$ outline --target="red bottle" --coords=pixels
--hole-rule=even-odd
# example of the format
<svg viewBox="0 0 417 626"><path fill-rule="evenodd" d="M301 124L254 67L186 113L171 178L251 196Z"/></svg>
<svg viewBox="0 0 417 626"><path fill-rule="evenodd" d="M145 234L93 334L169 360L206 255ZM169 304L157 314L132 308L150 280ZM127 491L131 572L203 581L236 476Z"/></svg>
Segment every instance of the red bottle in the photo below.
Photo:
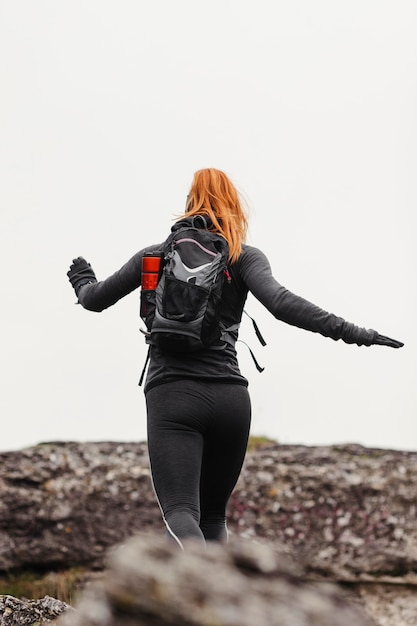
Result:
<svg viewBox="0 0 417 626"><path fill-rule="evenodd" d="M145 291L155 290L161 274L162 267L163 253L157 252L154 253L148 252L143 255L142 262L141 289Z"/></svg>

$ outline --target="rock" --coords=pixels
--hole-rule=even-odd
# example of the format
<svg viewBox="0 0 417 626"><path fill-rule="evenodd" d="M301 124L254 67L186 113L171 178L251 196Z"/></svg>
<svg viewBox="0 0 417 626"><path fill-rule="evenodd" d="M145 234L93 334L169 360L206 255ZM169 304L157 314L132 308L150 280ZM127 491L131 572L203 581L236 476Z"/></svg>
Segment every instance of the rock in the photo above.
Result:
<svg viewBox="0 0 417 626"><path fill-rule="evenodd" d="M249 453L230 503L228 524L231 535L275 546L302 566L306 577L313 581L326 580L345 584L372 615L380 615L380 626L400 626L417 623L416 589L417 581L417 535L416 512L417 452L372 449L356 445L311 447L301 446L284 446L272 442ZM15 571L24 568L46 571L78 565L95 569L103 569L108 549L138 532L154 531L164 536L165 530L153 491L145 443L69 443L47 443L20 451L0 453L0 572Z"/></svg>
<svg viewBox="0 0 417 626"><path fill-rule="evenodd" d="M248 538L260 538L286 545L314 574L347 581L369 580L415 583L417 579L417 538L415 485L417 477L417 453L374 449L353 445L324 447L284 446L273 443L247 455L244 467L229 507L229 528L232 533ZM87 564L100 569L107 549L138 531L154 530L165 532L151 483L146 443L49 443L19 451L0 454L0 571L28 567L64 567Z"/></svg>
<svg viewBox="0 0 417 626"><path fill-rule="evenodd" d="M411 585L392 585L373 583L359 583L353 587L353 599L359 599L362 605L366 610L374 619L379 626L416 626L417 622L417 595L415 586Z"/></svg>
<svg viewBox="0 0 417 626"><path fill-rule="evenodd" d="M151 484L146 444L91 443L81 444L68 442L43 444L20 451L0 453L0 571L21 568L58 568L87 564L91 567L102 567L105 553L108 548L139 530L162 529L162 522Z"/></svg>
<svg viewBox="0 0 417 626"><path fill-rule="evenodd" d="M230 526L244 537L263 538L273 542L285 543L307 567L310 574L348 582L359 581L417 583L417 504L415 488L417 477L417 453L366 448L356 445L318 447L271 445L248 455L230 506ZM259 480L259 474L273 474L273 480Z"/></svg>
<svg viewBox="0 0 417 626"><path fill-rule="evenodd" d="M197 543L189 543L183 552L175 545L155 536L134 537L114 554L104 578L81 596L72 614L65 615L58 620L57 626L300 626L370 626L375 623L356 605L348 601L338 588L330 584L313 585L306 582L301 572L296 570L276 549L247 541L235 540L226 546L212 544L205 548Z"/></svg>
<svg viewBox="0 0 417 626"><path fill-rule="evenodd" d="M20 600L8 595L0 595L0 626L38 626L51 623L56 620L58 616L67 611L71 612L73 609L67 604L56 599L46 596L39 600Z"/></svg>

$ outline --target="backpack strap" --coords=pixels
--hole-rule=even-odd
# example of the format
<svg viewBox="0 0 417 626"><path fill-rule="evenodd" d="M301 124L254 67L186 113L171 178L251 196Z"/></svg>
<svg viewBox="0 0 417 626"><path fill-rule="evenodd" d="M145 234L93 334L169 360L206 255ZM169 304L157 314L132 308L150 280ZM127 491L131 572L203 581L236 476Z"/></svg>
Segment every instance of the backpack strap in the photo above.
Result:
<svg viewBox="0 0 417 626"><path fill-rule="evenodd" d="M239 329L240 325L240 323L235 323L228 327L226 327L222 324L220 324L221 328L221 333L220 340L230 344L235 347L236 339L232 333L234 331Z"/></svg>
<svg viewBox="0 0 417 626"><path fill-rule="evenodd" d="M251 356L258 371L258 372L262 373L265 368L260 366L252 350L248 344L241 339L237 339L231 334L233 330L238 330L241 324L237 323L227 327L222 328L221 341L226 342L221 346L212 346L211 349L215 349L220 350L225 348L227 343L231 344L234 347L237 341L244 344L248 349ZM251 319L256 335L262 346L266 346L266 342L263 337L254 319L244 310L243 312Z"/></svg>
<svg viewBox="0 0 417 626"><path fill-rule="evenodd" d="M253 352L247 343L239 339L238 342L243 343L248 349L256 367L258 371L258 372L262 373L263 372L265 368L260 366L257 360L256 360L255 356Z"/></svg>
<svg viewBox="0 0 417 626"><path fill-rule="evenodd" d="M263 337L254 319L248 314L246 310L243 310L243 314L244 313L251 319L256 335L262 346L266 346L266 342Z"/></svg>
<svg viewBox="0 0 417 626"><path fill-rule="evenodd" d="M252 322L255 333L258 339L262 346L266 346L266 342L263 337L255 320L249 315L245 309L243 311ZM256 359L254 354L248 344L243 341L239 339L239 341L245 345L248 349L256 367L258 372L262 373L265 368L260 366Z"/></svg>
<svg viewBox="0 0 417 626"><path fill-rule="evenodd" d="M150 354L151 346L149 345L147 353L145 362L139 381L138 386L141 386L143 382L145 374L150 358Z"/></svg>

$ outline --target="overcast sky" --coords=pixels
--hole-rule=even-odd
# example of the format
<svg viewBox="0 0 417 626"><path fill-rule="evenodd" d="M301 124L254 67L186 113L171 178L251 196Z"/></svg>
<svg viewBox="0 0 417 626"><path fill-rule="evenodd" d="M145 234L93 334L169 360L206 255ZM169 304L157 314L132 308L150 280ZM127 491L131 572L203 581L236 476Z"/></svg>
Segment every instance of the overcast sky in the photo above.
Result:
<svg viewBox="0 0 417 626"><path fill-rule="evenodd" d="M139 291L99 315L78 307L66 275L71 259L81 254L90 261L100 280L110 275L142 247L165 239L175 215L182 211L194 170L210 166L225 170L245 196L251 209L249 242L268 254L277 280L296 293L350 321L406 342L403 350L346 345L278 322L250 296L246 310L255 317L269 345L262 349L246 320L240 332L266 370L258 375L244 345L238 347L242 372L249 378L253 407L252 434L267 435L283 443L322 444L353 442L384 448L417 449L416 319L417 28L417 3L413 0L256 0L156 0L147 3L139 0L0 0L0 240L2 309L1 322L1 451L53 440L144 440L146 436L145 401L137 384L147 351L139 331Z"/></svg>

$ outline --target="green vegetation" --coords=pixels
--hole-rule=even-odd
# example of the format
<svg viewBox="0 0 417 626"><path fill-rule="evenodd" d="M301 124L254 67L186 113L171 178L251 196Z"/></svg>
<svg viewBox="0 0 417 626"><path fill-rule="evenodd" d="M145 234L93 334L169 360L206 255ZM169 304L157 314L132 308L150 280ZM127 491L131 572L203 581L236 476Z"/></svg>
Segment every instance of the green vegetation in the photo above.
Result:
<svg viewBox="0 0 417 626"><path fill-rule="evenodd" d="M47 595L65 602L72 605L74 597L88 574L88 571L81 568L70 568L72 569L54 572L41 573L31 570L9 573L4 573L0 575L0 595L10 595L18 598L35 599L39 599Z"/></svg>
<svg viewBox="0 0 417 626"><path fill-rule="evenodd" d="M268 438L269 437L263 436L250 436L249 438L248 447L248 451L251 452L262 448L267 446L271 444L277 444L277 442Z"/></svg>

